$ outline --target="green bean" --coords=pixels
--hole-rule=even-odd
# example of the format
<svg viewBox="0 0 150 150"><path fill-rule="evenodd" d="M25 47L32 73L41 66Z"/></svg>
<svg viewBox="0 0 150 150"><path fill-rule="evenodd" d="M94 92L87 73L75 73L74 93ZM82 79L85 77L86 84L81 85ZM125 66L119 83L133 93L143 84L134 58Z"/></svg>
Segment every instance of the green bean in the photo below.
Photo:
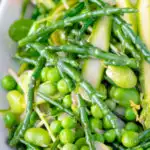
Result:
<svg viewBox="0 0 150 150"><path fill-rule="evenodd" d="M139 140L142 142L147 139L150 138L150 129L148 129L144 131L139 134Z"/></svg>
<svg viewBox="0 0 150 150"><path fill-rule="evenodd" d="M70 64L71 65L76 68L79 68L80 65L79 64L77 61L71 58L61 58L61 60L65 62Z"/></svg>
<svg viewBox="0 0 150 150"><path fill-rule="evenodd" d="M37 61L37 59L32 58L32 59L27 57L23 57L18 54L17 53L14 57L14 59L16 59L22 62L27 62L25 63L31 64L35 66Z"/></svg>
<svg viewBox="0 0 150 150"><path fill-rule="evenodd" d="M125 23L127 22L123 20L120 16L114 15L113 18L116 24L118 24L121 28L125 35L127 35L128 38L130 38L130 40L134 43L136 47L143 55L146 61L147 60L150 64L150 51L143 42L138 35L137 36L135 32L134 34L134 32L130 27L128 23ZM109 8L107 7L112 8L110 5L104 2L102 1L104 0L90 0L93 2L99 6L99 7L104 8L104 7Z"/></svg>
<svg viewBox="0 0 150 150"><path fill-rule="evenodd" d="M68 37L68 42L74 45L77 45L82 47L83 46L87 48L93 47L90 43L84 40L83 39L79 41L75 40L72 38Z"/></svg>
<svg viewBox="0 0 150 150"><path fill-rule="evenodd" d="M142 143L135 147L129 148L126 150L137 150L141 148L146 149L150 147L150 142L145 142L147 143Z"/></svg>
<svg viewBox="0 0 150 150"><path fill-rule="evenodd" d="M74 23L85 20L92 17L97 17L107 15L117 14L132 13L137 12L137 10L128 8L129 9L123 8L124 9L116 8L105 8L103 9L91 12L89 12L79 15L69 18L67 18L63 20L58 21L54 24L50 26L41 28L40 30L34 33L19 41L19 46L21 47L29 43L30 42L32 42L39 38L51 33L57 29L63 28L69 26Z"/></svg>
<svg viewBox="0 0 150 150"><path fill-rule="evenodd" d="M80 112L80 116L82 125L84 129L86 139L86 143L88 144L90 150L96 150L95 146L94 145L94 141L93 141L91 132L89 123L88 116L86 112L86 107L84 101L81 97L82 96L78 95L78 105Z"/></svg>
<svg viewBox="0 0 150 150"><path fill-rule="evenodd" d="M64 45L60 46L48 46L44 48L46 49L42 51L44 51L49 50L55 52L63 51L65 52L76 53L78 54L91 56L95 57L99 59L103 59L107 61L105 63L109 65L122 66L128 66L132 68L137 68L139 66L138 61L134 60L136 59L131 59L126 56L118 56L114 54L106 52L104 52L98 48L91 47L89 50L89 48L79 47L75 45ZM32 44L32 47L36 47L38 44L39 46L38 42L37 44Z"/></svg>
<svg viewBox="0 0 150 150"><path fill-rule="evenodd" d="M71 77L71 78L77 82L80 82L81 80L80 73L74 68L72 66L71 68L69 64L61 62L58 62L58 67L60 67L62 71L63 71ZM63 67L64 67L64 68L63 69Z"/></svg>
<svg viewBox="0 0 150 150"><path fill-rule="evenodd" d="M19 141L20 138L25 132L28 127L29 121L30 123L30 119L32 112L33 106L34 92L36 84L36 80L39 78L40 74L41 71L45 63L45 58L41 57L38 60L36 67L31 77L31 79L28 92L27 99L26 115L24 121L21 123L20 124L15 132L14 136L10 142L11 147L12 146L15 146Z"/></svg>
<svg viewBox="0 0 150 150"><path fill-rule="evenodd" d="M64 18L71 17L75 16L76 14L80 13L80 12L84 7L84 2L79 2L81 3L77 3L74 7L69 9L69 10L65 12L65 14Z"/></svg>
<svg viewBox="0 0 150 150"><path fill-rule="evenodd" d="M102 112L106 118L107 117L109 119L111 124L113 128L122 128L122 122L119 122L118 118L113 114L105 103L101 100L100 99L96 94L94 88L88 83L84 81L80 83L81 87L85 89L85 90L89 95L91 98L92 102L97 104L102 111Z"/></svg>
<svg viewBox="0 0 150 150"><path fill-rule="evenodd" d="M70 92L73 90L74 86L74 85L71 79L62 71L61 72L61 68L58 67L59 72L61 76L64 80L66 83L68 87Z"/></svg>
<svg viewBox="0 0 150 150"><path fill-rule="evenodd" d="M31 144L23 139L20 139L20 142L24 144L28 147L32 149L30 150L39 150L39 148Z"/></svg>
<svg viewBox="0 0 150 150"><path fill-rule="evenodd" d="M84 33L88 28L88 27L94 23L95 19L93 18L92 17L89 21L89 19L84 21L81 29L79 30L77 38L78 40L82 38L81 37L85 34Z"/></svg>
<svg viewBox="0 0 150 150"><path fill-rule="evenodd" d="M125 45L125 47L132 55L132 56L138 60L140 60L141 59L140 54L136 51L134 47L128 38L124 36L124 34L121 29L120 26L119 26L115 23L113 23L113 31L117 37L118 37L121 42L124 47Z"/></svg>
<svg viewBox="0 0 150 150"><path fill-rule="evenodd" d="M150 64L150 52L146 46L142 41L139 36L137 36L127 23L121 18L119 16L115 16L117 17L114 17L114 21L119 25L120 25L124 33L127 34L127 35L135 45L138 50L142 53L146 61L147 60Z"/></svg>
<svg viewBox="0 0 150 150"><path fill-rule="evenodd" d="M74 116L73 112L70 110L61 105L59 102L55 101L41 93L38 92L37 95L49 103L53 105L61 110L65 112L71 116Z"/></svg>
<svg viewBox="0 0 150 150"><path fill-rule="evenodd" d="M125 55L124 52L119 49L115 44L111 43L110 46L111 51L116 54L120 56L121 55Z"/></svg>
<svg viewBox="0 0 150 150"><path fill-rule="evenodd" d="M15 129L16 131L16 126L14 126L9 130L8 135L7 141L8 143L9 145L9 143L13 137L14 135Z"/></svg>
<svg viewBox="0 0 150 150"><path fill-rule="evenodd" d="M21 18L24 18L25 12L26 14L27 7L30 2L30 0L23 0L21 13Z"/></svg>
<svg viewBox="0 0 150 150"><path fill-rule="evenodd" d="M117 148L117 150L124 150L126 149L117 143L113 143L114 148Z"/></svg>
<svg viewBox="0 0 150 150"><path fill-rule="evenodd" d="M52 145L51 150L56 150L58 145L60 142L60 140L58 138Z"/></svg>
<svg viewBox="0 0 150 150"><path fill-rule="evenodd" d="M85 8L86 6L87 11L90 11L90 8L88 0L84 0Z"/></svg>

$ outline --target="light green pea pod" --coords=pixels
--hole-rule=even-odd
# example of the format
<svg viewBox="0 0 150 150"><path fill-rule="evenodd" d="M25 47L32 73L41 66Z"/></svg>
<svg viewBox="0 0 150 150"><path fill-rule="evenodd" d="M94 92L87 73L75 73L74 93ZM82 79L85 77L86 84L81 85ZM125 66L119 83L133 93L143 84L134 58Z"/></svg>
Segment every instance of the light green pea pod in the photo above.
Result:
<svg viewBox="0 0 150 150"><path fill-rule="evenodd" d="M118 86L124 88L132 88L136 86L137 82L137 78L135 74L129 67L123 66L108 66L107 70L106 71L106 75Z"/></svg>
<svg viewBox="0 0 150 150"><path fill-rule="evenodd" d="M45 129L39 128L31 128L29 129L25 132L24 139L28 142L37 146L43 147L47 147L50 143L51 140L49 135L47 131Z"/></svg>

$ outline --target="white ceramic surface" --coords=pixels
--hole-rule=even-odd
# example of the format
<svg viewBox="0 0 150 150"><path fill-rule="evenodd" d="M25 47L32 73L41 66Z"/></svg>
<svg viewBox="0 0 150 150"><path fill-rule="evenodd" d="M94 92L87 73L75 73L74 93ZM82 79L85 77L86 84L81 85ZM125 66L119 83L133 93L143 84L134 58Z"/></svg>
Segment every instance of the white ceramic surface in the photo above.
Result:
<svg viewBox="0 0 150 150"><path fill-rule="evenodd" d="M11 23L19 17L22 0L1 0L0 5L0 79L5 75L7 74L7 71L10 67L14 69L16 68L16 64L15 63L11 58L11 57L14 53L16 48L16 44L12 41L11 40L8 35L8 30ZM6 143L7 130L4 127L2 120L2 118L0 118L0 150L10 150ZM0 88L0 109L4 109L8 107L8 105L5 96L6 93Z"/></svg>

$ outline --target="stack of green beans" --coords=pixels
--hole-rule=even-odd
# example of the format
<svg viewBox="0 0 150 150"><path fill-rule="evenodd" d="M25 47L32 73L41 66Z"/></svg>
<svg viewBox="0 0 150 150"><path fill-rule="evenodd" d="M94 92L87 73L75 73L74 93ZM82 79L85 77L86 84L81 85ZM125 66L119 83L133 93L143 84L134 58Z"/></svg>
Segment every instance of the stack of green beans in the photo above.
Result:
<svg viewBox="0 0 150 150"><path fill-rule="evenodd" d="M143 60L150 62L150 52L146 46L126 21L121 18L124 15L136 14L138 10L134 8L118 8L117 5L110 5L102 0L85 0L81 2L77 0L55 0L43 1L37 0L34 6L31 18L24 18L25 13L30 1L24 0L22 9L21 18L13 23L10 27L9 34L12 39L18 43L18 47L14 59L19 62L20 66L18 73L16 73L12 70L8 70L10 75L6 75L1 81L2 87L8 91L7 98L9 105L8 110L0 110L0 114L2 114L5 125L9 132L7 143L12 148L27 150L101 150L149 150L150 146L150 129L146 129L145 124L140 115L141 112L144 107L141 102L142 86L139 82L140 65ZM112 16L112 21L111 28L112 34L108 35L111 40L109 43L110 52L104 52L102 48L89 41L91 34L96 33L95 28L99 19L108 16ZM100 77L102 74L102 80L98 87L94 87L91 82L94 77L93 72L90 72L96 63L88 69L91 77L90 81L86 79L83 74L84 70L83 66L83 62L89 58L95 60L101 60L101 68ZM94 43L104 43L97 38Z"/></svg>

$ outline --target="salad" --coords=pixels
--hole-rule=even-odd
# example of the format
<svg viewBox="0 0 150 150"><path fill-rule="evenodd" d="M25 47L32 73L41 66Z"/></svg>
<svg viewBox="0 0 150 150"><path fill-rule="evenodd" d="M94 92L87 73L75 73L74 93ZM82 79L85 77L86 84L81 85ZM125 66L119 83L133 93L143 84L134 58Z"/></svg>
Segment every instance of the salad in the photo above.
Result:
<svg viewBox="0 0 150 150"><path fill-rule="evenodd" d="M82 0L35 0L34 2L29 0L24 0L23 3L20 18L11 25L8 32L12 40L18 44L15 56L13 58L21 66L16 73L12 68L8 69L8 75L4 76L1 82L1 86L8 91L7 96L9 107L7 110L0 110L0 113L3 117L5 125L9 132L7 140L7 144L13 149L24 150L121 150L150 150L150 0L138 0L135 6L128 0ZM32 3L34 7L30 18L25 17L27 7Z"/></svg>

